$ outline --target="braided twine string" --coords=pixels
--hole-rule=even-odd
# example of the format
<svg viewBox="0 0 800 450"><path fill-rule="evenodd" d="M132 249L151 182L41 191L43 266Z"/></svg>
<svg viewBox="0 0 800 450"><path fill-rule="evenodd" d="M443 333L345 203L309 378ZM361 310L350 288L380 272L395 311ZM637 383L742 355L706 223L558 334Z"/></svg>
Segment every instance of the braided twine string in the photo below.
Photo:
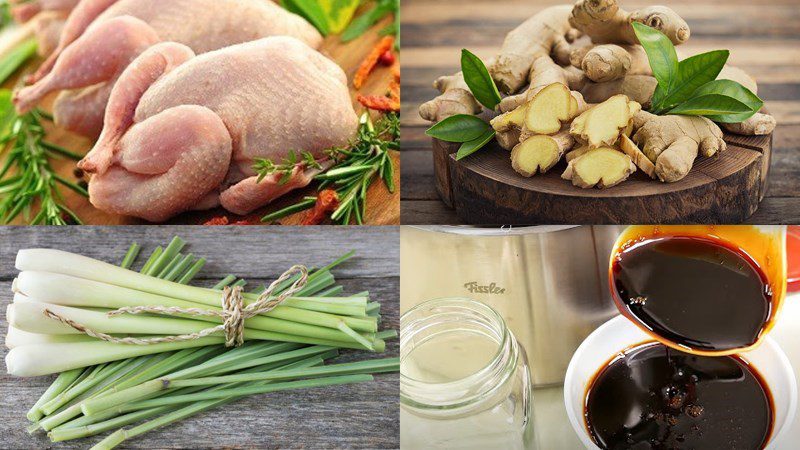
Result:
<svg viewBox="0 0 800 450"><path fill-rule="evenodd" d="M123 314L145 314L149 313L174 316L181 315L215 317L221 318L223 323L197 332L180 335L146 338L125 337L120 338L96 331L47 309L43 310L45 315L69 326L89 336L109 342L121 344L146 345L193 340L223 332L225 337L225 345L229 347L242 345L244 341L244 324L246 319L271 311L287 299L303 289L308 281L308 270L304 265L294 265L271 284L253 303L245 306L241 286L224 287L222 298L222 310L211 310L199 308L191 308L152 306L123 307L108 313L111 317ZM296 274L301 275L286 290L273 297L274 292L278 286Z"/></svg>

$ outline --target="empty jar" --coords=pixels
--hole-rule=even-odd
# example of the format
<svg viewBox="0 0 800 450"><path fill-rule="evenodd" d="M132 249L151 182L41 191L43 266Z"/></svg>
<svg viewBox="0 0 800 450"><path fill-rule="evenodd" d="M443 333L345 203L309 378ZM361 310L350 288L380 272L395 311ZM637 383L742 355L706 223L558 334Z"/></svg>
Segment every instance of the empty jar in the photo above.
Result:
<svg viewBox="0 0 800 450"><path fill-rule="evenodd" d="M525 352L498 313L485 304L467 298L445 298L422 303L405 313L401 319L401 365L400 386L401 408L401 448L408 449L430 448L435 449L482 449L489 448L524 449L533 447L532 395L530 373Z"/></svg>

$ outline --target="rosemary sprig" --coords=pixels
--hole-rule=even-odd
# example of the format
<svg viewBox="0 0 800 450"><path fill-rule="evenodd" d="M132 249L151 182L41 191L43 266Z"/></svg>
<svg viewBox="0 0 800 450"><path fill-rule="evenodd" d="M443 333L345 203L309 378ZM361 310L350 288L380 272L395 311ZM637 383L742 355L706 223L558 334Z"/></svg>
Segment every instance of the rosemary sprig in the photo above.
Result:
<svg viewBox="0 0 800 450"><path fill-rule="evenodd" d="M391 194L395 191L393 163L388 150L398 150L400 130L399 115L392 113L384 116L374 124L367 112L361 116L356 138L346 147L329 149L325 153L336 162L328 171L315 177L320 183L318 190L329 188L336 190L340 205L330 216L336 224L363 224L366 211L366 192L376 178L382 179ZM262 222L273 221L294 213L313 207L315 203L308 197L299 203L264 216ZM256 167L260 178L274 172L268 172L262 176L263 171ZM280 167L267 162L262 165L267 168ZM294 167L284 165L284 169L290 174Z"/></svg>
<svg viewBox="0 0 800 450"><path fill-rule="evenodd" d="M282 174L278 184L283 185L289 181L295 169L299 166L306 168L322 168L312 153L305 151L300 151L298 160L298 152L290 150L288 156L283 159L281 163L277 164L268 159L256 158L254 163L253 168L258 174L258 182L260 182L267 176L277 173Z"/></svg>
<svg viewBox="0 0 800 450"><path fill-rule="evenodd" d="M0 168L0 223L7 224L22 214L28 224L63 225L70 223L82 223L75 213L63 204L63 198L59 189L59 184L87 197L88 194L84 188L56 174L50 163L50 157L65 157L79 161L81 156L54 144L44 141L45 131L42 125L42 120L46 120L44 114L36 110L21 116L17 115L11 100L11 92L7 90L0 90L0 154L4 154L5 160Z"/></svg>

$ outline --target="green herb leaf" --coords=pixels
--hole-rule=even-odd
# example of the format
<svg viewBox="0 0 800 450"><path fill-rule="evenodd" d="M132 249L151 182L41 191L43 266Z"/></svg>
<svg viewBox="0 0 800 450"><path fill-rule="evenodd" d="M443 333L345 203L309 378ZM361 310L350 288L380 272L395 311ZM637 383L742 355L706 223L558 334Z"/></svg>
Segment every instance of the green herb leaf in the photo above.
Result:
<svg viewBox="0 0 800 450"><path fill-rule="evenodd" d="M726 62L729 56L729 50L718 50L697 55L686 59L680 62L677 76L670 84L669 92L666 95L656 106L659 111L668 110L692 98L698 88L703 85L716 79Z"/></svg>
<svg viewBox="0 0 800 450"><path fill-rule="evenodd" d="M399 14L399 0L381 0L372 8L361 15L355 18L340 36L342 42L349 42L361 36L371 27L387 15L392 13Z"/></svg>
<svg viewBox="0 0 800 450"><path fill-rule="evenodd" d="M668 114L691 115L697 116L718 115L739 114L751 111L750 106L732 97L719 94L710 94L708 95L698 96L691 99L670 110Z"/></svg>
<svg viewBox="0 0 800 450"><path fill-rule="evenodd" d="M37 47L37 43L35 38L31 38L19 44L6 54L0 62L0 83L4 83L12 75L27 61L35 55Z"/></svg>
<svg viewBox="0 0 800 450"><path fill-rule="evenodd" d="M713 94L719 94L731 97L747 105L751 110L743 113L735 114L707 115L705 116L716 122L723 123L738 123L748 119L762 108L764 102L758 96L742 85L737 82L730 80L721 79L707 83L699 88L695 93L696 96L701 96Z"/></svg>
<svg viewBox="0 0 800 450"><path fill-rule="evenodd" d="M484 63L475 55L466 49L462 49L461 62L461 67L465 81L476 100L488 109L493 110L500 103L501 99L498 89L487 69Z"/></svg>
<svg viewBox="0 0 800 450"><path fill-rule="evenodd" d="M427 135L434 138L449 142L468 142L483 136L487 131L492 129L491 126L476 116L462 114L449 117L435 124L426 131Z"/></svg>
<svg viewBox="0 0 800 450"><path fill-rule="evenodd" d="M311 24L315 26L322 35L327 36L330 32L329 24L327 15L320 5L316 0L283 0L283 4L286 9L301 16L309 21Z"/></svg>
<svg viewBox="0 0 800 450"><path fill-rule="evenodd" d="M654 76L658 80L659 86L663 86L664 89L669 90L671 81L675 79L679 69L679 63L677 54L674 46L667 36L653 28L637 22L632 23L635 33L646 53Z"/></svg>
<svg viewBox="0 0 800 450"><path fill-rule="evenodd" d="M456 160L460 160L474 153L482 148L492 140L496 134L495 130L490 128L481 136L473 140L462 143L456 155Z"/></svg>

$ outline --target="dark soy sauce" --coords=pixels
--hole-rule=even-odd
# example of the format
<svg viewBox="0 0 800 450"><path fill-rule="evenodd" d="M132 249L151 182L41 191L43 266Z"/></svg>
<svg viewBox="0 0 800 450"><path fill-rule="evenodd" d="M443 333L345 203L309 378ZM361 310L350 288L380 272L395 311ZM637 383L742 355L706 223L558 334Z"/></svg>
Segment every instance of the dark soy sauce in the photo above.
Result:
<svg viewBox="0 0 800 450"><path fill-rule="evenodd" d="M762 379L747 363L735 356L712 357L692 355L675 350L658 343L646 343L628 350L621 356L613 360L598 373L589 388L586 399L585 417L590 434L597 445L603 449L620 450L724 449L729 450L751 450L764 448L770 437L773 418L771 397Z"/></svg>
<svg viewBox="0 0 800 450"><path fill-rule="evenodd" d="M612 266L612 273L616 299L625 315L641 323L658 335L680 346L696 350L717 351L744 348L756 343L771 316L772 295L766 275L750 257L741 250L712 239L695 237L665 237L637 241L623 249L617 256Z"/></svg>

